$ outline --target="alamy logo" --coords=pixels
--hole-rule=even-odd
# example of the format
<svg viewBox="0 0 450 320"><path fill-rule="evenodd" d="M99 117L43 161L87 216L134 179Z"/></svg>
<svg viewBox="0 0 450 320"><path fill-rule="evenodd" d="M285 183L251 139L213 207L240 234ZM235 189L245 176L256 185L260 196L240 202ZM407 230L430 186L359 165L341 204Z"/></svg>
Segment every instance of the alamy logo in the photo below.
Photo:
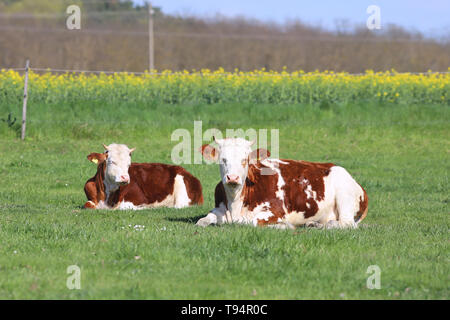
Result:
<svg viewBox="0 0 450 320"><path fill-rule="evenodd" d="M67 274L72 274L67 278L66 285L69 290L77 289L81 289L81 268L76 265L70 265L67 269Z"/></svg>
<svg viewBox="0 0 450 320"><path fill-rule="evenodd" d="M379 6L375 5L371 5L367 7L366 13L371 15L367 18L366 24L368 29L371 30L377 29L377 30L381 29L381 11Z"/></svg>
<svg viewBox="0 0 450 320"><path fill-rule="evenodd" d="M371 274L367 279L367 280L366 284L368 289L381 289L381 270L379 266L377 265L372 265L368 267L366 272L367 274Z"/></svg>
<svg viewBox="0 0 450 320"><path fill-rule="evenodd" d="M216 139L231 138L244 138L248 140L258 142L253 145L257 148L268 149L268 129L258 129L258 130L251 128L244 131L242 128L234 129L225 129L225 136L219 129L213 128L208 129L203 132L202 121L194 121L194 135L192 140L191 133L188 129L180 128L173 131L171 135L171 141L181 141L172 148L171 159L174 164L203 164L203 158L200 149L204 143L211 143L215 137ZM270 148L271 158L279 158L279 129L270 129ZM193 157L192 156L192 150L194 150ZM205 160L206 163L212 163Z"/></svg>
<svg viewBox="0 0 450 320"><path fill-rule="evenodd" d="M77 30L81 29L81 10L79 6L75 5L71 5L67 7L66 12L69 16L66 21L66 25L69 30Z"/></svg>

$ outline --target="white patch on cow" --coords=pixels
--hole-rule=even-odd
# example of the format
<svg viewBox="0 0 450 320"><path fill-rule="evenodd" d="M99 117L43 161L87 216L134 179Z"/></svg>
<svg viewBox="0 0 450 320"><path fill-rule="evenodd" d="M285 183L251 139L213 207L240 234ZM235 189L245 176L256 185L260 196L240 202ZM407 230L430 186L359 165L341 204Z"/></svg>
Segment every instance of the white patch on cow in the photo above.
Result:
<svg viewBox="0 0 450 320"><path fill-rule="evenodd" d="M253 212L258 213L263 212L267 212L270 208L270 204L269 202L265 202L263 203L262 203L258 205L254 208Z"/></svg>
<svg viewBox="0 0 450 320"><path fill-rule="evenodd" d="M312 186L309 184L305 190L306 194L307 194L307 198L310 199L316 200L316 195L317 195L316 191L312 190Z"/></svg>
<svg viewBox="0 0 450 320"><path fill-rule="evenodd" d="M105 181L105 186L109 192L114 191L118 189L122 181L122 177L130 179L129 178L128 170L131 164L131 155L132 149L129 149L126 145L122 144L111 144L106 147L108 156L106 160Z"/></svg>
<svg viewBox="0 0 450 320"><path fill-rule="evenodd" d="M134 205L132 202L122 201L117 207L117 209L122 210L135 210L144 209L139 206Z"/></svg>
<svg viewBox="0 0 450 320"><path fill-rule="evenodd" d="M186 185L185 185L183 176L177 174L175 178L174 186L174 190L173 195L174 193L175 202L174 207L177 208L181 208L189 206L191 199L188 197Z"/></svg>
<svg viewBox="0 0 450 320"><path fill-rule="evenodd" d="M283 203L284 205L284 190L282 189L285 184L285 182L282 176L278 170L277 174L278 174L277 186L276 197L280 199Z"/></svg>
<svg viewBox="0 0 450 320"><path fill-rule="evenodd" d="M135 205L132 203L127 201L123 201L121 202L113 208L112 209L124 210L139 210L156 208L163 207L174 207L175 201L173 194L169 194L166 198L159 202L154 202L150 204L145 204ZM107 206L105 203L105 208L107 208L111 209L111 208Z"/></svg>
<svg viewBox="0 0 450 320"><path fill-rule="evenodd" d="M255 207L251 212L246 211L248 212L244 215L246 218L246 223L250 223L256 226L258 222L258 220L263 220L268 221L270 217L274 216L274 215L270 210L270 203L268 202L264 202Z"/></svg>
<svg viewBox="0 0 450 320"><path fill-rule="evenodd" d="M96 207L96 209L110 209L110 208L105 201L101 200L100 200Z"/></svg>
<svg viewBox="0 0 450 320"><path fill-rule="evenodd" d="M272 167L273 167L274 164L272 163L285 164L290 164L287 162L283 161L279 159L272 158L268 158L263 160L260 162L267 166Z"/></svg>
<svg viewBox="0 0 450 320"><path fill-rule="evenodd" d="M285 219L287 222L295 226L297 226L302 225L306 223L306 220L304 216L304 212L297 212L296 211L286 214Z"/></svg>
<svg viewBox="0 0 450 320"><path fill-rule="evenodd" d="M174 207L175 203L175 198L173 194L169 194L166 198L159 202L157 202L157 201L150 204L145 205L146 208L150 208L167 207Z"/></svg>

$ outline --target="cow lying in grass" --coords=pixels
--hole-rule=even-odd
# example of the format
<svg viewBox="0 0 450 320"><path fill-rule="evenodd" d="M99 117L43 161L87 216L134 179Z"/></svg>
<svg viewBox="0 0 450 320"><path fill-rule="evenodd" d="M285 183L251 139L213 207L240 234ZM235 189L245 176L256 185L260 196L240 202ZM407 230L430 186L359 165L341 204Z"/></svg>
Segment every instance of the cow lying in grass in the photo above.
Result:
<svg viewBox="0 0 450 320"><path fill-rule="evenodd" d="M84 189L88 200L85 204L84 208L107 209L138 209L160 207L171 207L180 208L203 203L202 188L200 181L182 167L158 163L131 163L131 154L134 150L122 144L112 144L108 146L104 145L105 153L90 153L87 158L97 164L97 174L86 182Z"/></svg>
<svg viewBox="0 0 450 320"><path fill-rule="evenodd" d="M217 148L207 145L202 146L202 153L205 159L212 161L219 161L221 180L215 188L215 208L210 211L208 215L197 222L198 226L206 226L212 224L235 223L243 223L263 226L267 225L282 228L293 228L301 225L332 228L355 227L365 218L368 208L368 198L365 191L350 175L345 169L330 163L316 163L304 161L268 159L269 153L265 149L251 150L252 143L244 139L238 138L216 140Z"/></svg>

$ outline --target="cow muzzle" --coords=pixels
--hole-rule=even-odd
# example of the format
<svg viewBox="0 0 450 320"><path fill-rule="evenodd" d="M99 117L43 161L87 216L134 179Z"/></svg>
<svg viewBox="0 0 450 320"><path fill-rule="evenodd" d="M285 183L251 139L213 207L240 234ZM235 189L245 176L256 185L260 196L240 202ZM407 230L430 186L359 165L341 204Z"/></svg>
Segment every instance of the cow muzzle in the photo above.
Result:
<svg viewBox="0 0 450 320"><path fill-rule="evenodd" d="M130 183L130 179L129 175L123 175L119 177L118 181L116 181L117 184L122 185L126 185Z"/></svg>
<svg viewBox="0 0 450 320"><path fill-rule="evenodd" d="M240 184L240 177L238 175L230 174L228 175L226 175L226 183L230 185L236 185Z"/></svg>

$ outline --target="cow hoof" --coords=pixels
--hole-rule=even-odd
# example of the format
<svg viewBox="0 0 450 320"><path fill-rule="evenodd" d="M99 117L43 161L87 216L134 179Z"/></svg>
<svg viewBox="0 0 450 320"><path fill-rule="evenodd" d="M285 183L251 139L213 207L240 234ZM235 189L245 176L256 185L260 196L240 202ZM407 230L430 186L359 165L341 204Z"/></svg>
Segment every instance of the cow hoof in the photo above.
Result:
<svg viewBox="0 0 450 320"><path fill-rule="evenodd" d="M208 220L209 219L203 218L202 218L198 220L196 224L197 226L206 227L210 224Z"/></svg>
<svg viewBox="0 0 450 320"><path fill-rule="evenodd" d="M84 206L85 209L95 209L96 206L94 202L90 201L87 201Z"/></svg>
<svg viewBox="0 0 450 320"><path fill-rule="evenodd" d="M306 227L311 228L316 228L321 229L323 228L323 224L320 223L315 221L310 221L305 224Z"/></svg>
<svg viewBox="0 0 450 320"><path fill-rule="evenodd" d="M326 227L328 229L340 228L340 223L336 220L331 220L327 222Z"/></svg>

